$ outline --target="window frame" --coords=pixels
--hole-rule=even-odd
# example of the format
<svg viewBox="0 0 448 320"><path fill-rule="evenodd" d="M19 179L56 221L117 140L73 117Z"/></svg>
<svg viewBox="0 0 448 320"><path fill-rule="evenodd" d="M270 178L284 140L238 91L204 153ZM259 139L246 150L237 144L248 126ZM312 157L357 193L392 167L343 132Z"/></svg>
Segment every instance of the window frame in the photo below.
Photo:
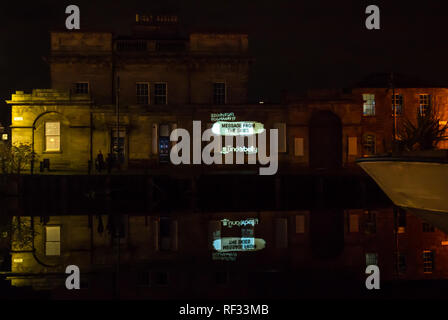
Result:
<svg viewBox="0 0 448 320"><path fill-rule="evenodd" d="M157 105L167 105L168 103L168 87L167 82L155 82L153 83L154 87L154 93L153 91L154 100L154 104ZM161 84L165 85L165 94L163 95L157 94L157 91L156 86ZM165 103L158 103L158 98L163 97L164 95Z"/></svg>
<svg viewBox="0 0 448 320"><path fill-rule="evenodd" d="M424 93L420 93L419 96L419 103L418 114L420 115L424 115L426 111L432 107L432 95L430 94ZM423 104L422 103L422 97L425 97L423 96L427 97L427 105ZM426 106L425 112L422 113L422 106Z"/></svg>
<svg viewBox="0 0 448 320"><path fill-rule="evenodd" d="M151 100L150 97L150 83L148 82L142 81L140 82L136 82L136 103L139 105L149 105ZM147 102L145 103L141 103L143 102L139 101L139 98L144 97L146 97L143 95L139 95L138 85L146 85L147 90L147 94L146 96Z"/></svg>
<svg viewBox="0 0 448 320"><path fill-rule="evenodd" d="M62 130L61 121L57 120L50 120L44 122L44 148L43 152L46 153L61 153L62 151L62 145L61 136L62 136L61 132ZM56 151L56 149L48 149L47 137L53 137L51 136L58 137L59 139L59 147ZM47 132L47 123L58 123L59 125L59 134L57 135L51 134L53 135L48 135Z"/></svg>
<svg viewBox="0 0 448 320"><path fill-rule="evenodd" d="M435 258L435 251L433 250L426 249L424 250L423 251L422 257L423 261L423 273L427 274L431 274L434 272L435 266L434 262ZM430 261L428 261L425 259L429 256L425 255L429 253L430 255ZM429 267L426 266L430 263L430 271L428 271L429 269Z"/></svg>
<svg viewBox="0 0 448 320"><path fill-rule="evenodd" d="M401 116L403 115L404 103L404 98L402 93L396 93L391 95L391 106L392 110L391 115L393 118L394 114L394 107L395 105L395 110L397 110L395 116ZM401 102L401 104L397 104L397 100L399 102ZM399 109L399 113L398 111Z"/></svg>
<svg viewBox="0 0 448 320"><path fill-rule="evenodd" d="M62 243L61 234L62 226L60 225L46 225L44 226L45 230L45 235L44 248L45 256L48 257L59 257L61 256L62 248ZM50 241L47 239L48 235L48 228L58 228L59 232L59 241ZM47 252L47 243L59 243L59 254L55 255L51 254L50 256Z"/></svg>
<svg viewBox="0 0 448 320"><path fill-rule="evenodd" d="M227 104L227 85L225 81L214 81L213 84L213 104L216 105L223 105ZM224 87L224 91L222 95L218 95L216 93L216 85L219 85L217 84L222 84ZM217 103L218 100L217 97L221 97L222 96L224 98L222 103L220 102Z"/></svg>
<svg viewBox="0 0 448 320"><path fill-rule="evenodd" d="M90 90L91 90L90 86L90 82L88 81L78 81L74 83L75 85L75 94L90 94ZM78 92L78 84L87 84L87 92Z"/></svg>
<svg viewBox="0 0 448 320"><path fill-rule="evenodd" d="M363 93L362 95L363 101L362 117L375 117L376 115L376 107L375 94L373 93ZM365 96L373 97L373 99L365 99ZM370 111L371 112L366 112L367 107ZM373 113L372 111L373 109Z"/></svg>
<svg viewBox="0 0 448 320"><path fill-rule="evenodd" d="M370 156L375 155L377 151L376 148L376 134L368 132L366 133L364 133L362 137L362 146L363 156ZM373 149L372 153L367 153L366 150L366 146L368 146L367 141L367 137L368 137L371 136L373 137Z"/></svg>

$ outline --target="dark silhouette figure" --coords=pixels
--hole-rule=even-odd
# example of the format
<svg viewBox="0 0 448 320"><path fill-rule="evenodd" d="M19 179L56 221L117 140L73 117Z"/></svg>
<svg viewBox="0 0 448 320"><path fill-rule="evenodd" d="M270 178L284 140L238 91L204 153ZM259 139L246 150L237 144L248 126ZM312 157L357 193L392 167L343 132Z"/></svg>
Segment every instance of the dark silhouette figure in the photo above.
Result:
<svg viewBox="0 0 448 320"><path fill-rule="evenodd" d="M107 171L110 175L112 166L113 163L113 159L111 154L109 153L108 152L106 159Z"/></svg>
<svg viewBox="0 0 448 320"><path fill-rule="evenodd" d="M100 149L96 159L95 164L97 171L101 173L101 172L104 168L105 164L104 159L104 157L101 151Z"/></svg>

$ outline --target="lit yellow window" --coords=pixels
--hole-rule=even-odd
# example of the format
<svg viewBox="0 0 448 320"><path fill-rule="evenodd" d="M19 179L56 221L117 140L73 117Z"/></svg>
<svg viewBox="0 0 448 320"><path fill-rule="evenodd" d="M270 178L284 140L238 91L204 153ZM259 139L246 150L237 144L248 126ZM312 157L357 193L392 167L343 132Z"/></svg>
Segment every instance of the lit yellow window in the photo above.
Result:
<svg viewBox="0 0 448 320"><path fill-rule="evenodd" d="M45 125L45 150L48 151L60 151L60 122L46 122Z"/></svg>

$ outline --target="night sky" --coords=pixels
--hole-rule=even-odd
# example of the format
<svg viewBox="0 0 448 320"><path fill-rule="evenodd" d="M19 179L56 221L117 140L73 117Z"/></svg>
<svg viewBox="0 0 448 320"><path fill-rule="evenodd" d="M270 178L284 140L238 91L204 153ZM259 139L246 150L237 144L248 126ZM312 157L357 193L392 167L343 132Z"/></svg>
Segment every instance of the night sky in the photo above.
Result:
<svg viewBox="0 0 448 320"><path fill-rule="evenodd" d="M172 12L178 15L186 27L215 30L219 29L248 32L250 51L256 60L250 75L249 99L256 102L261 97L266 101L278 101L283 90L295 92L308 88L323 87L346 87L372 73L392 71L417 76L428 80L448 83L448 46L447 31L448 3L444 1L331 1L309 0L305 1L259 0L199 0L93 1L53 1L28 2L16 1L4 1L0 9L0 100L8 99L14 91L49 87L49 67L41 58L49 53L49 30L65 29L65 6L72 4L79 5L81 13L81 29L109 30L119 34L128 34L135 19L135 13ZM372 3L379 6L381 14L381 30L366 30L365 25L365 8ZM6 104L0 103L2 117L6 114Z"/></svg>

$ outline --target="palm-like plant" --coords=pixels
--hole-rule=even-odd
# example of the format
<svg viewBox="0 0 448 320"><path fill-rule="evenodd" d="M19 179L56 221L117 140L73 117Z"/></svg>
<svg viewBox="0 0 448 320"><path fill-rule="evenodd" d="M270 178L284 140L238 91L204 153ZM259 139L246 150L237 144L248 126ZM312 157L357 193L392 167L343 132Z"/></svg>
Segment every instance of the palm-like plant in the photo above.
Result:
<svg viewBox="0 0 448 320"><path fill-rule="evenodd" d="M401 132L399 135L399 139L397 142L399 151L430 150L436 149L438 143L448 139L447 131L448 129L448 124L441 126L440 123L440 119L436 114L432 108L428 108L425 112L418 112L417 121L416 125L408 119L404 119Z"/></svg>

